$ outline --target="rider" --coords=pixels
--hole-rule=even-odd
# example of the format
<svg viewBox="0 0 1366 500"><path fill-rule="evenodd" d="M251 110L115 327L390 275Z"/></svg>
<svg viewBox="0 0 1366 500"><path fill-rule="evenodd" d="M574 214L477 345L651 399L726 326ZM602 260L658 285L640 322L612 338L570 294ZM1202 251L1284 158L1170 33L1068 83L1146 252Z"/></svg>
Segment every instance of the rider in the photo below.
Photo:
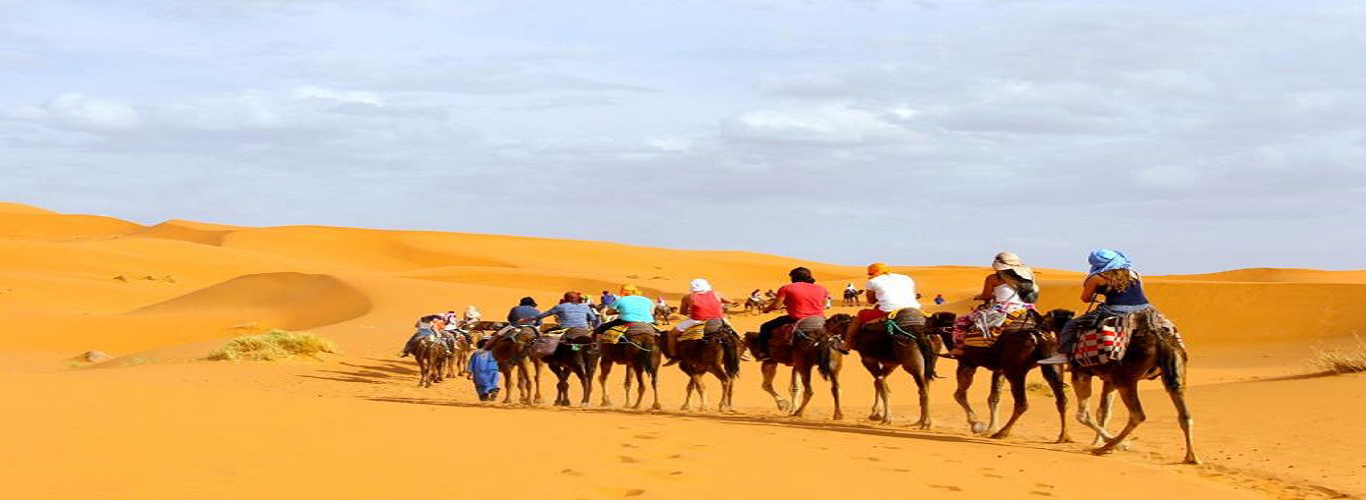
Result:
<svg viewBox="0 0 1366 500"><path fill-rule="evenodd" d="M621 296L617 298L606 312L613 312L618 314L618 319L602 324L595 330L595 334L599 334L613 327L631 323L641 323L653 325L654 321L654 302L640 294L640 290L634 284L624 284L620 289Z"/></svg>
<svg viewBox="0 0 1366 500"><path fill-rule="evenodd" d="M810 270L804 267L797 267L788 272L791 283L778 289L772 301L764 308L764 312L770 312L781 306L785 308L786 314L765 322L760 326L759 347L763 352L755 353L757 359L761 361L770 357L769 341L776 330L788 324L794 323L809 317L823 317L825 299L830 295L824 287L816 285Z"/></svg>
<svg viewBox="0 0 1366 500"><path fill-rule="evenodd" d="M512 308L508 314L507 321L512 325L524 325L541 326L540 312L536 309L538 305L533 297L524 297L519 300L519 305Z"/></svg>
<svg viewBox="0 0 1366 500"><path fill-rule="evenodd" d="M867 267L868 280L866 286L866 298L871 307L859 311L847 329L840 350L847 353L855 345L859 332L863 325L883 319L888 319L889 314L905 311L919 315L920 304L917 300L916 286L914 280L906 275L891 272L889 267L884 263L879 262L871 264Z"/></svg>
<svg viewBox="0 0 1366 500"><path fill-rule="evenodd" d="M614 295L607 290L603 290L599 303L604 308L611 307L618 297Z"/></svg>
<svg viewBox="0 0 1366 500"><path fill-rule="evenodd" d="M475 306L471 304L466 308L464 315L464 321L468 323L473 323L479 321L481 317L481 313Z"/></svg>
<svg viewBox="0 0 1366 500"><path fill-rule="evenodd" d="M984 301L982 305L965 316L954 324L954 348L949 354L954 357L962 356L965 352L963 342L968 329L975 325L979 329L988 329L1002 326L1010 316L1032 308L1038 297L1038 290L1034 283L1034 275L1031 268L1024 265L1016 254L1009 252L1000 252L994 258L992 264L993 273L985 277L982 292L971 300Z"/></svg>
<svg viewBox="0 0 1366 500"><path fill-rule="evenodd" d="M1059 336L1059 353L1038 362L1041 364L1059 364L1067 362L1079 330L1092 327L1105 318L1124 315L1144 310L1152 307L1144 292L1141 276L1131 268L1132 264L1122 252L1110 249L1097 249L1092 252L1088 259L1091 267L1082 289L1081 300L1087 303L1096 303L1098 296L1104 296L1104 301L1092 311L1067 322Z"/></svg>
<svg viewBox="0 0 1366 500"><path fill-rule="evenodd" d="M703 278L695 278L690 283L690 293L681 299L679 312L689 318L680 322L671 330L666 333L666 354L671 358L665 366L677 363L677 339L679 335L694 326L714 320L724 320L724 305L736 304L711 288L710 282Z"/></svg>
<svg viewBox="0 0 1366 500"><path fill-rule="evenodd" d="M565 293L560 303L535 317L536 321L554 315L560 327L565 328L564 337L573 338L589 335L590 331L590 325L596 321L597 313L584 302L584 297L579 292L571 291Z"/></svg>
<svg viewBox="0 0 1366 500"><path fill-rule="evenodd" d="M417 330L406 343L399 357L408 357L411 353L412 349L423 336L430 335L435 335L438 330L441 319L440 315L427 315L419 318L415 326Z"/></svg>

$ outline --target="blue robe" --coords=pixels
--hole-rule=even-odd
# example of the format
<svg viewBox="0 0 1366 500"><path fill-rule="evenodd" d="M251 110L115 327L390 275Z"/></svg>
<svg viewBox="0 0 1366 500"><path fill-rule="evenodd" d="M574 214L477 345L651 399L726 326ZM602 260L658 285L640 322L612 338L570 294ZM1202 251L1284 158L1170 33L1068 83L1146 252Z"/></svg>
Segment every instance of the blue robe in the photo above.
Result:
<svg viewBox="0 0 1366 500"><path fill-rule="evenodd" d="M469 364L469 368L473 375L473 380L476 386L476 390L480 396L486 395L491 391L499 388L499 380L500 376L498 364L490 351L480 349L476 351L471 357Z"/></svg>

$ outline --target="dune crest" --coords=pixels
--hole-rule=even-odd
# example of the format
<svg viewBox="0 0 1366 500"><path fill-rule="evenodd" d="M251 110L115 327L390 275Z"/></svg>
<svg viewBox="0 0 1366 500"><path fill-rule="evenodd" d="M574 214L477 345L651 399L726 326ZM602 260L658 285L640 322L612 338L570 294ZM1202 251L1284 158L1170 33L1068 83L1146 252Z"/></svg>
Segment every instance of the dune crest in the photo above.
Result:
<svg viewBox="0 0 1366 500"><path fill-rule="evenodd" d="M349 320L367 314L371 307L370 298L334 276L286 272L276 272L241 276L156 304L140 308L129 313L133 315L154 315L233 311L241 311L244 317L268 317L276 322L274 326L294 330L308 329Z"/></svg>

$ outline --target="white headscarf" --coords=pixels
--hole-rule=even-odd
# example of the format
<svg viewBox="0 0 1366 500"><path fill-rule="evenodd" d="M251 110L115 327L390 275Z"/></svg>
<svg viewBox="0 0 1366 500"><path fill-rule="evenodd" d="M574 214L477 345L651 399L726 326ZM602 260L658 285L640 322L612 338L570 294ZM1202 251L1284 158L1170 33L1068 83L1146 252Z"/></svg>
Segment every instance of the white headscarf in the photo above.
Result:
<svg viewBox="0 0 1366 500"><path fill-rule="evenodd" d="M481 315L478 309L473 305L469 305L465 312L465 319L469 320L473 319L474 320L480 319Z"/></svg>
<svg viewBox="0 0 1366 500"><path fill-rule="evenodd" d="M713 290L710 284L706 279L701 278L697 278L690 281L690 289L692 293L701 293Z"/></svg>

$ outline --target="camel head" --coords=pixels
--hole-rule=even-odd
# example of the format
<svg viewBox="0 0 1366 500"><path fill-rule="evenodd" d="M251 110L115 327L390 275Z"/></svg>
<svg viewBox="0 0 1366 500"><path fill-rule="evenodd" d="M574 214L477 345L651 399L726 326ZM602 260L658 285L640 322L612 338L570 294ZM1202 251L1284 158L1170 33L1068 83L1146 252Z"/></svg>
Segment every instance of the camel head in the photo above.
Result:
<svg viewBox="0 0 1366 500"><path fill-rule="evenodd" d="M1054 309L1047 312L1044 316L1044 322L1042 326L1044 331L1057 333L1061 331L1064 325L1069 321L1074 318L1076 314L1074 311L1066 309Z"/></svg>

